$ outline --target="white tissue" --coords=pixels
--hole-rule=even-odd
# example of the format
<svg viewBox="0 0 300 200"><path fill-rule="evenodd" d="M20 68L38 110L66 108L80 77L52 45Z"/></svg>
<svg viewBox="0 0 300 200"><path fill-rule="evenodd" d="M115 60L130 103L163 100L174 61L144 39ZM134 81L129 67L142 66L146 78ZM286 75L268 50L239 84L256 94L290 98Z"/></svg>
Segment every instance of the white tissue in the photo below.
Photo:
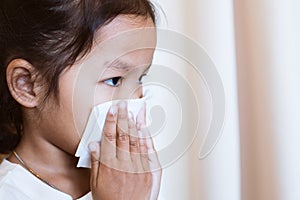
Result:
<svg viewBox="0 0 300 200"><path fill-rule="evenodd" d="M99 142L101 141L102 133L107 113L111 105L115 105L119 100L113 100L115 101L111 101L101 104L98 105L93 108L88 120L86 127L78 147L75 156L80 158L78 162L77 167L91 168L90 153L88 147L89 143L94 141ZM140 99L136 99L124 100L128 102L127 103L128 111L131 111L133 113L135 120L137 115L142 107L144 102L147 104L147 99L148 101L149 96L147 96ZM149 122L150 118L146 117L147 124L149 124Z"/></svg>

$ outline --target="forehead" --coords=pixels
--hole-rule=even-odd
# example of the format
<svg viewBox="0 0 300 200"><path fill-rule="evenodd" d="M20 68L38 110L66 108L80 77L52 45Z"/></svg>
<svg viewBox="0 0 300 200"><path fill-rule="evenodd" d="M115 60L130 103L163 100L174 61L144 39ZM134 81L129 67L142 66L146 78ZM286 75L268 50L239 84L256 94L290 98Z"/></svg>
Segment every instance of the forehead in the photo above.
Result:
<svg viewBox="0 0 300 200"><path fill-rule="evenodd" d="M147 18L143 17L128 15L120 15L111 22L103 27L96 33L94 46L92 55L99 60L97 61L104 64L102 66L115 68L116 67L131 68L136 66L149 65L152 61L154 50L156 46L156 31L154 23L150 17Z"/></svg>
<svg viewBox="0 0 300 200"><path fill-rule="evenodd" d="M153 40L156 44L156 40L155 27L154 23L150 17L145 18L144 16L126 15L119 15L113 20L109 23L101 28L99 30L96 34L96 38L95 39L96 43L100 43L110 39L117 36L122 33L134 32L138 32L138 30L140 30L140 34L147 34L144 32L148 32L147 37L148 35L147 40ZM152 32L152 34L149 33Z"/></svg>
<svg viewBox="0 0 300 200"><path fill-rule="evenodd" d="M104 71L109 70L108 68L113 66L116 67L127 68L129 65L131 69L141 66L148 66L151 64L155 48L156 48L156 31L154 23L150 17L147 18L143 17L128 15L119 15L112 21L98 30L95 35L93 46L90 53L76 63L76 65L82 77L88 77L89 80L98 80L99 74L103 74Z"/></svg>

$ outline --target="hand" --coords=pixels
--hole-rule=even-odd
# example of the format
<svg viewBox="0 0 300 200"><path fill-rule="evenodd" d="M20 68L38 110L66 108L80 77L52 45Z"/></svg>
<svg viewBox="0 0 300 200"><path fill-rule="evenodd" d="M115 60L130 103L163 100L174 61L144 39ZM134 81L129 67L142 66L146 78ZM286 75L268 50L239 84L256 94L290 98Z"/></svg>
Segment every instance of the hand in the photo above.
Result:
<svg viewBox="0 0 300 200"><path fill-rule="evenodd" d="M132 114L128 116L127 106L126 102L121 102L117 106L113 106L108 113L106 117L106 121L104 126L102 139L100 143L93 143L90 145L92 162L91 179L91 189L94 200L156 200L158 197L160 186L162 172L158 157L148 130L146 128L145 121L146 111L145 104L139 113L135 122Z"/></svg>

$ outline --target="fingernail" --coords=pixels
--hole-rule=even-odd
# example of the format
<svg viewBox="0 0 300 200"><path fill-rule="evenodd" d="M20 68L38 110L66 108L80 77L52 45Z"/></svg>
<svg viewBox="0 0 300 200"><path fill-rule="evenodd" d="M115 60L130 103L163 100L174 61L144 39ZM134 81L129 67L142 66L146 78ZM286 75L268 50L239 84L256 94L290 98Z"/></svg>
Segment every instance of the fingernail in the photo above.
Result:
<svg viewBox="0 0 300 200"><path fill-rule="evenodd" d="M98 144L95 142L91 142L88 147L89 147L90 152L97 152L98 148Z"/></svg>
<svg viewBox="0 0 300 200"><path fill-rule="evenodd" d="M109 110L109 114L110 112L113 116L114 115L117 113L117 107L114 105L112 105Z"/></svg>
<svg viewBox="0 0 300 200"><path fill-rule="evenodd" d="M134 116L132 112L130 112L132 111L128 112L128 117L129 119L134 120Z"/></svg>

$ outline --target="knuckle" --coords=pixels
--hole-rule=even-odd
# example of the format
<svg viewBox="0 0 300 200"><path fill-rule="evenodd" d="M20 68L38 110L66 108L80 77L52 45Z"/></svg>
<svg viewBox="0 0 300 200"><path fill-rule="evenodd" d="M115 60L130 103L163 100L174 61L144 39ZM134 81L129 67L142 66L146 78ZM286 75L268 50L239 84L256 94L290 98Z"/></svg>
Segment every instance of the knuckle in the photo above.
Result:
<svg viewBox="0 0 300 200"><path fill-rule="evenodd" d="M143 150L147 149L147 144L143 141L140 140L139 143L140 148Z"/></svg>
<svg viewBox="0 0 300 200"><path fill-rule="evenodd" d="M128 125L130 129L134 129L135 127L135 125L133 121L131 120L129 120L129 125Z"/></svg>
<svg viewBox="0 0 300 200"><path fill-rule="evenodd" d="M131 139L129 143L130 145L130 147L137 148L138 146L138 141L137 140L133 140Z"/></svg>
<svg viewBox="0 0 300 200"><path fill-rule="evenodd" d="M118 118L121 119L127 119L128 114L126 113L128 112L119 112L118 114Z"/></svg>
<svg viewBox="0 0 300 200"><path fill-rule="evenodd" d="M141 152L140 156L142 159L147 160L148 160L149 156L148 158L148 154L142 153Z"/></svg>
<svg viewBox="0 0 300 200"><path fill-rule="evenodd" d="M124 141L122 142L128 141L128 135L124 134L120 135L118 137L119 142L120 141Z"/></svg>
<svg viewBox="0 0 300 200"><path fill-rule="evenodd" d="M141 154L145 155L146 153L148 159L148 153L147 155L148 151L147 153L147 148L143 147L145 146L140 146L140 150Z"/></svg>
<svg viewBox="0 0 300 200"><path fill-rule="evenodd" d="M116 135L113 133L112 132L112 131L105 130L104 129L103 134L108 140L112 141L116 139Z"/></svg>
<svg viewBox="0 0 300 200"><path fill-rule="evenodd" d="M118 135L119 137L128 136L127 130L124 129L120 127L117 128Z"/></svg>
<svg viewBox="0 0 300 200"><path fill-rule="evenodd" d="M139 140L140 146L146 147L147 145L145 141L146 140L141 139Z"/></svg>
<svg viewBox="0 0 300 200"><path fill-rule="evenodd" d="M134 163L136 168L138 168L138 164L137 163L139 160L139 155L136 153L131 153L131 157Z"/></svg>

